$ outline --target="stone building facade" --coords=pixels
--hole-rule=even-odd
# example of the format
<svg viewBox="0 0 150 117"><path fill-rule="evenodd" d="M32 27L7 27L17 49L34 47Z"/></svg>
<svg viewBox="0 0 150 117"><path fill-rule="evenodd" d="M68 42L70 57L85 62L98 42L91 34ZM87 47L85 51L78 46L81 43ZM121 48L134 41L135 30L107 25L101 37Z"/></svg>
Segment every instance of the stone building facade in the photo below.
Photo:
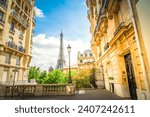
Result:
<svg viewBox="0 0 150 117"><path fill-rule="evenodd" d="M85 50L84 53L78 52L77 59L78 71L84 71L86 75L87 74L89 76L91 72L94 67L95 58L92 51L90 50Z"/></svg>
<svg viewBox="0 0 150 117"><path fill-rule="evenodd" d="M88 18L90 22L90 31L92 39L91 42L91 48L95 56L96 61L95 63L98 69L96 74L97 78L97 85L101 86L101 85L105 86L106 89L111 91L120 96L125 98L140 99L150 99L149 82L150 77L148 76L149 70L150 72L148 61L148 54L149 50L145 46L143 40L145 40L141 37L138 25L139 17L137 11L137 4L139 4L139 0L86 0L87 5L88 9ZM102 84L103 80L104 84Z"/></svg>
<svg viewBox="0 0 150 117"><path fill-rule="evenodd" d="M15 82L15 84L20 84L27 83L28 81L28 70L29 66L32 56L32 47L33 41L32 39L34 31L35 23L35 19L34 4L35 0L1 0L0 3L0 83L5 84L11 84Z"/></svg>

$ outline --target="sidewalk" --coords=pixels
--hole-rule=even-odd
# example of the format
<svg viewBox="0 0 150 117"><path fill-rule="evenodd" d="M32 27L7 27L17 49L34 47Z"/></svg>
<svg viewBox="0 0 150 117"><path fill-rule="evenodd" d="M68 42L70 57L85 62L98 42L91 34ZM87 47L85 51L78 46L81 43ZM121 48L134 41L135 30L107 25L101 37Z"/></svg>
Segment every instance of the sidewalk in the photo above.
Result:
<svg viewBox="0 0 150 117"><path fill-rule="evenodd" d="M42 97L44 96L40 97L24 97L24 100L124 100L124 98L122 98L109 91L108 91L105 89L98 89L94 90L80 90L78 94L71 96L46 96ZM14 99L19 99L17 98L13 98ZM7 99L11 99L11 98L7 98Z"/></svg>

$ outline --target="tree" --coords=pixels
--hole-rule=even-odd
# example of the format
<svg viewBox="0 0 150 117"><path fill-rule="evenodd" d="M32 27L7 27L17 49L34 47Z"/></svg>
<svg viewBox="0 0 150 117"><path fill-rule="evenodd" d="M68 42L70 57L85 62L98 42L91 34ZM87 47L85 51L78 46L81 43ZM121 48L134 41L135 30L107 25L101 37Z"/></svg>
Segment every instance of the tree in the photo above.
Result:
<svg viewBox="0 0 150 117"><path fill-rule="evenodd" d="M35 68L37 67L33 66L31 68L30 66L28 77L30 79L37 79L39 77L41 70L40 72L40 68Z"/></svg>
<svg viewBox="0 0 150 117"><path fill-rule="evenodd" d="M53 70L53 71L48 73L47 77L44 79L43 83L46 84L53 84L62 83L66 83L67 81L67 80L64 75L62 71L60 70Z"/></svg>
<svg viewBox="0 0 150 117"><path fill-rule="evenodd" d="M46 80L47 76L47 72L45 71L41 72L40 74L36 80L36 81L38 84L42 84L45 78Z"/></svg>

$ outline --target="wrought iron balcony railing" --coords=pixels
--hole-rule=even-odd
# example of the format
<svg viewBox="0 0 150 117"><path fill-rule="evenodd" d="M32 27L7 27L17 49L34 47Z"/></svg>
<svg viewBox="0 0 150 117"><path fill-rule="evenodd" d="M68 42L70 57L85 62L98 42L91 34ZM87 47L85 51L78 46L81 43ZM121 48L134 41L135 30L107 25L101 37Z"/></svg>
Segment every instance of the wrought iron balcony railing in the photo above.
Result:
<svg viewBox="0 0 150 117"><path fill-rule="evenodd" d="M30 6L31 6L31 0L25 0L26 3Z"/></svg>
<svg viewBox="0 0 150 117"><path fill-rule="evenodd" d="M25 53L25 49L21 46L18 46L18 51Z"/></svg>
<svg viewBox="0 0 150 117"><path fill-rule="evenodd" d="M25 19L24 19L20 17L19 16L14 10L12 13L11 11L11 15L21 24L26 28L29 26L27 25L29 24L25 23Z"/></svg>
<svg viewBox="0 0 150 117"><path fill-rule="evenodd" d="M104 8L106 8L108 3L108 0L102 0L102 5L100 9L98 18L97 23L97 24L94 31L94 34L95 36L98 29L101 22L101 20L103 13Z"/></svg>
<svg viewBox="0 0 150 117"><path fill-rule="evenodd" d="M21 46L19 46L13 42L9 41L8 43L7 41L7 46L10 48L15 49L17 51L25 53L25 49Z"/></svg>
<svg viewBox="0 0 150 117"><path fill-rule="evenodd" d="M0 1L0 6L1 6L6 9L7 7L7 1L5 0L4 1Z"/></svg>

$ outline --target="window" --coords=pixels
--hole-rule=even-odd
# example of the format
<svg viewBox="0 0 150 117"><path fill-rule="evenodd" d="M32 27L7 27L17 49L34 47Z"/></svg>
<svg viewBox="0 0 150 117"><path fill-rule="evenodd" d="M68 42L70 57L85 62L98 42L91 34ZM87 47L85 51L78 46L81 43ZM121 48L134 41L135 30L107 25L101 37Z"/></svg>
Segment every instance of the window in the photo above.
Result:
<svg viewBox="0 0 150 117"><path fill-rule="evenodd" d="M11 64L10 63L11 59L11 55L8 53L6 53L5 58L5 63Z"/></svg>
<svg viewBox="0 0 150 117"><path fill-rule="evenodd" d="M8 42L13 42L13 38L11 37L9 37Z"/></svg>
<svg viewBox="0 0 150 117"><path fill-rule="evenodd" d="M20 57L18 55L16 58L16 65L20 65Z"/></svg>
<svg viewBox="0 0 150 117"><path fill-rule="evenodd" d="M23 31L24 30L20 29L20 36L23 37Z"/></svg>
<svg viewBox="0 0 150 117"><path fill-rule="evenodd" d="M17 46L22 47L22 42L19 42L19 45Z"/></svg>
<svg viewBox="0 0 150 117"><path fill-rule="evenodd" d="M7 81L8 77L8 70L4 70L3 73L2 83L7 84L5 82Z"/></svg>
<svg viewBox="0 0 150 117"><path fill-rule="evenodd" d="M81 63L84 61L80 60L80 64Z"/></svg>
<svg viewBox="0 0 150 117"><path fill-rule="evenodd" d="M87 54L85 54L85 57L87 57Z"/></svg>
<svg viewBox="0 0 150 117"><path fill-rule="evenodd" d="M4 20L3 19L3 15L4 15L1 11L0 14L0 21Z"/></svg>
<svg viewBox="0 0 150 117"><path fill-rule="evenodd" d="M0 3L1 4L4 6L6 5L6 0L1 0Z"/></svg>
<svg viewBox="0 0 150 117"><path fill-rule="evenodd" d="M92 52L91 54L90 52L90 56L93 56Z"/></svg>
<svg viewBox="0 0 150 117"><path fill-rule="evenodd" d="M18 47L18 51L23 52L22 42L19 42Z"/></svg>
<svg viewBox="0 0 150 117"><path fill-rule="evenodd" d="M14 33L15 28L15 24L12 22L11 21L10 27L10 31L13 31Z"/></svg>

